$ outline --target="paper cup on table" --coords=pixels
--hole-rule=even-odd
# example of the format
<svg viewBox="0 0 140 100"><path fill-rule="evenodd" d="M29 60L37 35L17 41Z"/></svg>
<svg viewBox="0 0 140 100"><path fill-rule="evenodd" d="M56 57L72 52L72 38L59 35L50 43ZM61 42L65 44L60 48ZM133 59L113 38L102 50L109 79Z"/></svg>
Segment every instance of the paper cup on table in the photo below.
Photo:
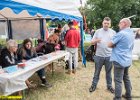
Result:
<svg viewBox="0 0 140 100"><path fill-rule="evenodd" d="M18 63L18 67L20 68L24 68L25 67L25 63Z"/></svg>

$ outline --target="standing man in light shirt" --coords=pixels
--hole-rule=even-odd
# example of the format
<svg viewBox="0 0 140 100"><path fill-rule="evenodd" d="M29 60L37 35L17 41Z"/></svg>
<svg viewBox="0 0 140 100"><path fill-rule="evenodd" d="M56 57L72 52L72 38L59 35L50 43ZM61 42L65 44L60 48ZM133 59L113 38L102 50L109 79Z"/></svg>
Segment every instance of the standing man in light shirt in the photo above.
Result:
<svg viewBox="0 0 140 100"><path fill-rule="evenodd" d="M95 91L98 83L101 70L104 64L105 67L106 75L106 77L107 89L112 93L114 93L114 89L112 87L112 78L111 74L112 66L112 62L110 62L110 58L112 50L112 49L107 46L108 42L112 41L111 40L111 39L116 32L110 28L109 28L111 25L111 19L109 17L105 17L103 20L102 24L103 26L103 28L98 29L95 33L93 37L91 42L93 45L97 45L96 52L94 58L95 66L95 70L93 79L91 87L89 88L89 92L91 92Z"/></svg>
<svg viewBox="0 0 140 100"><path fill-rule="evenodd" d="M120 31L113 37L111 41L108 45L108 46L113 48L111 58L110 60L113 61L114 67L114 74L115 90L115 95L114 100L121 100L122 94L122 81L124 81L125 91L126 89L125 95L122 96L128 99L126 100L131 100L131 91L132 89L128 71L129 71L129 67L131 66L132 62L132 51L134 44L134 40L135 34L134 36L133 30L130 29L131 24L132 24L130 20L131 19L125 18L124 18L120 20L119 25Z"/></svg>

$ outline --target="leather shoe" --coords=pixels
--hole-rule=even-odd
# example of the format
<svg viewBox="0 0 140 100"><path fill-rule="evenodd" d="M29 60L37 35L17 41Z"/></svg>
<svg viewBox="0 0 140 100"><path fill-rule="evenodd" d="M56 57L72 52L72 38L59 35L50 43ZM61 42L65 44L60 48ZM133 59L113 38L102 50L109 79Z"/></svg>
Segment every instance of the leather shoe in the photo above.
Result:
<svg viewBox="0 0 140 100"><path fill-rule="evenodd" d="M113 100L122 100L122 98L121 97L117 98L118 97L114 97Z"/></svg>
<svg viewBox="0 0 140 100"><path fill-rule="evenodd" d="M94 92L96 90L96 86L94 85L93 85L89 88L89 92Z"/></svg>
<svg viewBox="0 0 140 100"><path fill-rule="evenodd" d="M115 90L111 87L109 87L108 90L109 91L112 93L115 93Z"/></svg>
<svg viewBox="0 0 140 100"><path fill-rule="evenodd" d="M127 100L132 100L131 96L123 95L121 96Z"/></svg>

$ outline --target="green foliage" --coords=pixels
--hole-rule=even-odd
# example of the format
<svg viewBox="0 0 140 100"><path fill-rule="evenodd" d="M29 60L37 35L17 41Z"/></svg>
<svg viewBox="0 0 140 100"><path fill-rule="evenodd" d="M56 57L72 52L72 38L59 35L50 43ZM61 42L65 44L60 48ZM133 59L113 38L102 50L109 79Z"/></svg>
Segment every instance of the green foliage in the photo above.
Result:
<svg viewBox="0 0 140 100"><path fill-rule="evenodd" d="M131 18L133 25L132 23L132 27L140 27L140 0L88 0L87 3L83 9L84 9L84 12L87 17L87 22L90 22L88 26L89 28L93 28L95 24L98 29L99 27L100 29L103 18L107 16L111 18L112 20L112 26L115 30L116 28L117 30L119 21L121 18L128 17L133 15L137 15L135 16L137 17Z"/></svg>
<svg viewBox="0 0 140 100"><path fill-rule="evenodd" d="M6 40L4 39L0 39L0 46L5 46L6 44Z"/></svg>
<svg viewBox="0 0 140 100"><path fill-rule="evenodd" d="M48 27L57 27L58 25L59 24L63 26L67 23L69 23L67 21L63 20L59 21L61 20L55 19L57 20L46 20L46 25L47 23Z"/></svg>
<svg viewBox="0 0 140 100"><path fill-rule="evenodd" d="M92 44L90 42L84 42L84 50L85 50Z"/></svg>

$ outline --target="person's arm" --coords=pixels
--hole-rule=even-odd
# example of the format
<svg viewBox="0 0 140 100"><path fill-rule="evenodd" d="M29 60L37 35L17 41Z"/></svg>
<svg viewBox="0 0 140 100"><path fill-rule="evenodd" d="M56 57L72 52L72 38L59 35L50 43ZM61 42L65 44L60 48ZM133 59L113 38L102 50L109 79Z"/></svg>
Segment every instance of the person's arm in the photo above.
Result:
<svg viewBox="0 0 140 100"><path fill-rule="evenodd" d="M2 49L1 56L0 58L2 59L0 59L2 63L1 64L3 68L6 67L13 65L15 65L15 62L13 61L14 60L8 51L7 52L5 48L3 51ZM12 60L11 60L11 59L12 59Z"/></svg>
<svg viewBox="0 0 140 100"><path fill-rule="evenodd" d="M80 45L81 37L80 36L80 32L78 30L77 32L78 36L77 34L78 38L78 45Z"/></svg>
<svg viewBox="0 0 140 100"><path fill-rule="evenodd" d="M67 33L65 35L64 40L67 41L68 39L68 30Z"/></svg>
<svg viewBox="0 0 140 100"><path fill-rule="evenodd" d="M113 48L115 45L111 42L109 42L108 45L109 48Z"/></svg>
<svg viewBox="0 0 140 100"><path fill-rule="evenodd" d="M24 52L22 47L18 49L16 53L17 57L17 63L23 62L23 63L27 61L25 58L24 60L23 53Z"/></svg>
<svg viewBox="0 0 140 100"><path fill-rule="evenodd" d="M56 36L56 40L55 44L57 45L59 42L59 36Z"/></svg>
<svg viewBox="0 0 140 100"><path fill-rule="evenodd" d="M65 35L64 39L65 43L66 46L67 44L67 43L69 35L69 30L68 30Z"/></svg>
<svg viewBox="0 0 140 100"><path fill-rule="evenodd" d="M113 48L115 46L112 42L111 40L108 44L109 49L110 48ZM113 30L113 34L112 39L113 37L116 33L113 29L112 32Z"/></svg>
<svg viewBox="0 0 140 100"><path fill-rule="evenodd" d="M123 34L121 33L116 33L112 38L112 39L108 44L109 49L110 48L113 48L117 45L118 41L119 43L122 38L123 38Z"/></svg>
<svg viewBox="0 0 140 100"><path fill-rule="evenodd" d="M4 60L2 60L5 66L9 66L14 65L16 64L11 61L9 56L5 54L3 56L2 54L2 59Z"/></svg>
<svg viewBox="0 0 140 100"><path fill-rule="evenodd" d="M38 56L36 51L34 47L33 47L31 51L33 54L31 58L34 58Z"/></svg>
<svg viewBox="0 0 140 100"><path fill-rule="evenodd" d="M101 39L97 38L93 39L92 38L91 44L95 45L96 43L100 43L101 41Z"/></svg>
<svg viewBox="0 0 140 100"><path fill-rule="evenodd" d="M98 31L96 31L91 41L91 44L94 45L101 42L101 39L98 38Z"/></svg>
<svg viewBox="0 0 140 100"><path fill-rule="evenodd" d="M23 59L23 55L22 57L23 53L23 52L22 48L20 48L18 49L16 55L17 53L17 59L18 61L22 61Z"/></svg>

